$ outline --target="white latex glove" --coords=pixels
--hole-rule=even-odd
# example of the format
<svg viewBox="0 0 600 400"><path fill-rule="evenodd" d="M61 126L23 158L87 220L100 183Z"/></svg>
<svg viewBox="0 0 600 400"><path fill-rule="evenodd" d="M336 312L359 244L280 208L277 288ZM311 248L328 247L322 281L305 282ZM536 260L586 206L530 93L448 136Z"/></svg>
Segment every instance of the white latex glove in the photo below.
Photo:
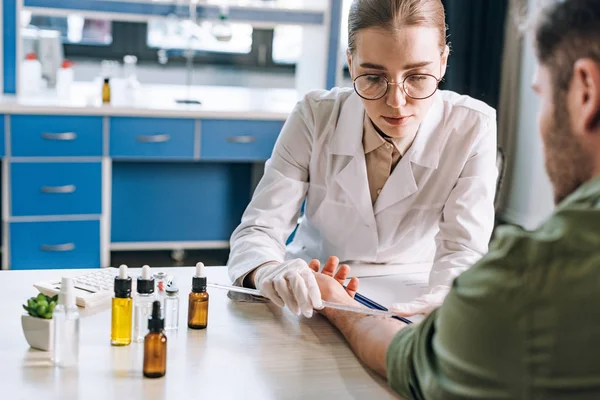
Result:
<svg viewBox="0 0 600 400"><path fill-rule="evenodd" d="M412 301L407 303L395 303L390 306L390 311L400 316L407 317L413 316L418 314L422 314L426 315L440 306L443 302L450 289L448 286L436 286L428 293L419 297Z"/></svg>
<svg viewBox="0 0 600 400"><path fill-rule="evenodd" d="M321 294L315 277L312 271L304 260L300 259L292 259L279 264L267 264L260 267L256 270L254 277L254 282L256 287L265 297L269 298L272 302L281 307L285 305L289 308L292 313L298 315L302 312L305 317L310 318L313 313L313 308L318 309L322 308Z"/></svg>

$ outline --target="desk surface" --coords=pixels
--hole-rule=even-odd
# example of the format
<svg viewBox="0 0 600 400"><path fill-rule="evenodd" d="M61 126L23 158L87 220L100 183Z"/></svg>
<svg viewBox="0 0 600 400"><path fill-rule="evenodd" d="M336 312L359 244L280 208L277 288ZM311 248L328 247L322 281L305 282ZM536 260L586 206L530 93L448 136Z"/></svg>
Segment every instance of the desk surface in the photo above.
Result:
<svg viewBox="0 0 600 400"><path fill-rule="evenodd" d="M256 399L326 398L381 399L396 398L381 378L361 365L336 329L320 315L307 319L295 316L270 304L258 303L237 303L229 300L225 291L210 288L209 325L206 331L187 330L187 297L193 268L156 268L154 272L164 270L175 277L180 287L180 327L177 333L168 333L167 373L164 378L154 380L142 378L143 345L134 343L126 347L110 347L110 307L106 306L91 312L82 309L80 356L80 367L75 370L54 369L49 362L49 353L29 349L20 326L21 304L36 293L32 283L61 276L80 275L80 270L46 271L0 271L4 289L0 294L0 314L3 318L0 334L0 386L5 399L84 399L89 400L110 398L139 399L224 399L233 398ZM210 266L206 271L210 282L229 283L226 268ZM139 269L134 269L130 275L139 275Z"/></svg>

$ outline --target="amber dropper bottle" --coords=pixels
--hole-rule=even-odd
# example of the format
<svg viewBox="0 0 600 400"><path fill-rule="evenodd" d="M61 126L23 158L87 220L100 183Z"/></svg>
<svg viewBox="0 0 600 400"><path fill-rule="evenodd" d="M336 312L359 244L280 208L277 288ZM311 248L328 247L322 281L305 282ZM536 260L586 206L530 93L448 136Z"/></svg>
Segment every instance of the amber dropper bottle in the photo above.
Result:
<svg viewBox="0 0 600 400"><path fill-rule="evenodd" d="M144 339L144 347L143 376L150 378L158 378L166 375L166 364L167 338L163 332L164 328L164 320L161 315L161 308L160 301L157 300L152 303L152 312L151 316L148 320L148 326L149 332Z"/></svg>
<svg viewBox="0 0 600 400"><path fill-rule="evenodd" d="M196 273L192 280L192 290L189 295L188 312L188 327L192 329L205 329L207 326L208 320L209 294L206 292L207 284L206 276L204 274L204 264L200 262L196 264Z"/></svg>
<svg viewBox="0 0 600 400"><path fill-rule="evenodd" d="M114 281L114 296L112 300L111 336L111 344L115 346L125 346L131 344L132 326L132 300L131 295L132 279L127 274L127 265L121 265L119 269L119 274Z"/></svg>

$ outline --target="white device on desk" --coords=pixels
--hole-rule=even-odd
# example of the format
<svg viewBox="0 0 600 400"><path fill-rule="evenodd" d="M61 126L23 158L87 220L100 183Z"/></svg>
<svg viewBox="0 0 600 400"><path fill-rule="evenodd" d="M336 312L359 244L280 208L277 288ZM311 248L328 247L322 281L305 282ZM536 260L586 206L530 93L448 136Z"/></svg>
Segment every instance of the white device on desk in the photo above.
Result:
<svg viewBox="0 0 600 400"><path fill-rule="evenodd" d="M97 270L74 277L73 280L76 297L76 304L81 307L87 307L91 308L102 304L111 300L114 290L114 278L119 275L119 270L115 268L101 268L103 269ZM60 292L61 278L55 280L42 282L33 284L40 292L49 296L54 296Z"/></svg>

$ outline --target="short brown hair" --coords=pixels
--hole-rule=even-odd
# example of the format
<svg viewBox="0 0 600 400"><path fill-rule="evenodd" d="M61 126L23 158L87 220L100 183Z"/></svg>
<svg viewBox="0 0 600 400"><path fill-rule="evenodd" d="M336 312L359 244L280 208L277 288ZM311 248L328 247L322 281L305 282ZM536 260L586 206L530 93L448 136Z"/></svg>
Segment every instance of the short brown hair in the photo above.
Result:
<svg viewBox="0 0 600 400"><path fill-rule="evenodd" d="M360 30L372 27L378 27L388 29L396 29L406 26L424 26L438 29L440 33L440 47L443 49L446 45L446 29L444 8L441 0L354 0L350 8L348 23L348 48L351 53L355 52L356 42L356 35Z"/></svg>
<svg viewBox="0 0 600 400"><path fill-rule="evenodd" d="M569 89L575 62L582 58L591 58L600 64L600 0L552 0L550 5L545 6L538 15L535 33L535 45L538 59L542 65L548 68L555 86L555 90L564 91Z"/></svg>

